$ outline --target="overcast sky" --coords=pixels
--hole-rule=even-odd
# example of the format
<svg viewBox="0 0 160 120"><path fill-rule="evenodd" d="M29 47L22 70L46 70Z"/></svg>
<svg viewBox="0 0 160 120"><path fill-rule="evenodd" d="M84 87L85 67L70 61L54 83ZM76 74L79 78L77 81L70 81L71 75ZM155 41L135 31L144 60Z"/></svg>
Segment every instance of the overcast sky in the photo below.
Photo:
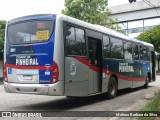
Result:
<svg viewBox="0 0 160 120"><path fill-rule="evenodd" d="M36 14L51 13L61 13L61 11L64 7L64 0L0 0L0 5L1 3L0 10L0 20L9 20L14 18L23 16L28 15ZM128 3L128 0L109 0L109 5L111 6L115 5Z"/></svg>
<svg viewBox="0 0 160 120"><path fill-rule="evenodd" d="M64 8L64 0L0 0L0 5L1 3L0 10L0 20L5 19L3 20L8 20L13 18L27 15L37 14L50 13L61 13L61 9Z"/></svg>

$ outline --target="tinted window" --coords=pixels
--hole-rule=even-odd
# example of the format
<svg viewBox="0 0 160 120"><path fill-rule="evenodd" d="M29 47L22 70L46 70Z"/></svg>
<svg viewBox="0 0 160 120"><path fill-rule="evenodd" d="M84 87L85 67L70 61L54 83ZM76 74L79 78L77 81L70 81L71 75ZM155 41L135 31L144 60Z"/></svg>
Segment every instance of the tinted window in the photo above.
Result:
<svg viewBox="0 0 160 120"><path fill-rule="evenodd" d="M124 58L127 60L133 60L132 55L132 43L130 42L125 41L124 44Z"/></svg>
<svg viewBox="0 0 160 120"><path fill-rule="evenodd" d="M143 46L142 49L143 60L146 61L150 61L149 50L150 49L146 46Z"/></svg>
<svg viewBox="0 0 160 120"><path fill-rule="evenodd" d="M139 45L139 52L140 50L139 55L141 60L143 60L143 46L141 45Z"/></svg>
<svg viewBox="0 0 160 120"><path fill-rule="evenodd" d="M68 26L66 34L66 54L69 55L75 55L84 56L86 55L85 44L85 34L83 29L76 28Z"/></svg>
<svg viewBox="0 0 160 120"><path fill-rule="evenodd" d="M117 39L115 38L111 38L111 54L112 58L123 59L123 45L122 40Z"/></svg>
<svg viewBox="0 0 160 120"><path fill-rule="evenodd" d="M139 48L137 44L134 44L133 48L134 52L133 55L135 60L139 60Z"/></svg>
<svg viewBox="0 0 160 120"><path fill-rule="evenodd" d="M104 58L110 58L110 46L109 37L107 36L103 36L103 50Z"/></svg>
<svg viewBox="0 0 160 120"><path fill-rule="evenodd" d="M7 37L10 43L13 44L19 44L28 43L39 42L43 42L48 41L48 40L52 33L54 27L53 25L53 21L27 21L29 22L24 22L11 25L9 25L8 30Z"/></svg>

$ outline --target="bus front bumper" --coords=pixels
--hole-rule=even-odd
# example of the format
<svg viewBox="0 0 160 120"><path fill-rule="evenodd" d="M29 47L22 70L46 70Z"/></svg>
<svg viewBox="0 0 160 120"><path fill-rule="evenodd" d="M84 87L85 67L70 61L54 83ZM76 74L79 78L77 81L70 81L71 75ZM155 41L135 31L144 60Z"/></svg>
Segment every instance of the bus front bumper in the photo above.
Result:
<svg viewBox="0 0 160 120"><path fill-rule="evenodd" d="M29 94L34 94L45 95L49 95L53 96L55 95L60 96L64 95L64 82L62 81L58 81L57 83L51 84L24 84L12 83L4 82L4 88L5 92L10 93L19 93L26 94L24 93Z"/></svg>

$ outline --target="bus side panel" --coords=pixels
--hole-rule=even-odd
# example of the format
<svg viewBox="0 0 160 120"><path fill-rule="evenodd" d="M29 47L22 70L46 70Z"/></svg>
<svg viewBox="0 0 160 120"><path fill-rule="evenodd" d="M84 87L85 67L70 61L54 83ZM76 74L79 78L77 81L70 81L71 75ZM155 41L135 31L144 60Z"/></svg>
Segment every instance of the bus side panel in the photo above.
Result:
<svg viewBox="0 0 160 120"><path fill-rule="evenodd" d="M110 76L115 75L118 79L118 89L128 88L132 88L144 85L145 83L145 79L149 69L149 63L145 62L142 63L138 61L132 62L121 60L111 59L107 59L103 61L103 80L104 78L106 79L105 84L109 84L108 83ZM105 91L104 87L103 90L104 91Z"/></svg>
<svg viewBox="0 0 160 120"><path fill-rule="evenodd" d="M69 57L65 57L65 95L68 96L88 96L88 69L89 69L87 65L84 65L88 63L88 59L87 61L86 58L79 58Z"/></svg>
<svg viewBox="0 0 160 120"><path fill-rule="evenodd" d="M143 86L145 83L146 78L149 72L150 73L151 73L151 69L152 69L150 66L150 62L148 61L135 61L134 65L135 69L134 76L139 78L141 79L137 79L134 83L133 81L133 88Z"/></svg>
<svg viewBox="0 0 160 120"><path fill-rule="evenodd" d="M102 93L103 93L107 92L108 88L107 90L108 84L108 80L109 82L110 75L106 74L108 73L108 70L104 69L104 68L103 66L103 70L102 83Z"/></svg>
<svg viewBox="0 0 160 120"><path fill-rule="evenodd" d="M49 93L47 94L52 95L64 95L64 48L63 33L63 29L62 29L63 27L62 20L61 16L57 15L56 19L55 32L54 50L54 56L53 60L57 63L58 67L59 74L58 77L58 82L53 84L56 84L54 85L53 86L49 88Z"/></svg>
<svg viewBox="0 0 160 120"><path fill-rule="evenodd" d="M120 69L120 66L123 66L125 64L126 66L126 63L129 65L133 64L128 62L127 62L123 60L113 59L104 59L103 62L103 80L105 76L107 80L108 78L107 83L108 85L109 78L113 75L115 75L118 79L118 89L129 88L127 87L132 87L132 80L129 78L131 78L133 73L131 72L125 72Z"/></svg>

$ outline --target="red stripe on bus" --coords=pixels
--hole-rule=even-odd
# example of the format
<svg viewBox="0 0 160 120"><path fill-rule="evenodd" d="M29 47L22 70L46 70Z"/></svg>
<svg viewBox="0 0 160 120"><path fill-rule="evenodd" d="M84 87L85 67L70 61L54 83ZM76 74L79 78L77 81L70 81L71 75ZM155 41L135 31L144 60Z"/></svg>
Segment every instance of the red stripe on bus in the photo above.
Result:
<svg viewBox="0 0 160 120"><path fill-rule="evenodd" d="M14 68L19 69L33 69L44 70L48 69L46 70L52 70L52 66L48 67L49 66L28 66L20 65L6 64L6 67Z"/></svg>
<svg viewBox="0 0 160 120"><path fill-rule="evenodd" d="M89 60L85 59L87 58L82 58L76 57L75 59L80 62L84 64L85 65L86 65L91 69L96 72L100 72L100 70L97 66L91 65L89 65Z"/></svg>
<svg viewBox="0 0 160 120"><path fill-rule="evenodd" d="M113 74L117 75L118 78L129 81L133 81L140 82L145 81L146 77L142 78L136 78L130 77L120 74L118 74L116 73L103 68L103 73L105 73L109 75L113 75ZM90 67L89 62L86 58L83 58L75 57L76 60L84 64L85 65L86 65L91 69L96 72L100 72L100 69L98 67L94 66L91 65Z"/></svg>
<svg viewBox="0 0 160 120"><path fill-rule="evenodd" d="M90 67L89 65L89 68L98 73L99 71L100 73L100 69L96 66L91 65Z"/></svg>
<svg viewBox="0 0 160 120"><path fill-rule="evenodd" d="M118 74L103 68L103 73L105 73L109 75L113 75L113 74L117 75L118 78L129 81L133 81L140 82L145 81L146 77L142 78L138 78L130 77L120 74Z"/></svg>
<svg viewBox="0 0 160 120"><path fill-rule="evenodd" d="M89 66L89 61L85 58L75 57L76 60L88 66Z"/></svg>

